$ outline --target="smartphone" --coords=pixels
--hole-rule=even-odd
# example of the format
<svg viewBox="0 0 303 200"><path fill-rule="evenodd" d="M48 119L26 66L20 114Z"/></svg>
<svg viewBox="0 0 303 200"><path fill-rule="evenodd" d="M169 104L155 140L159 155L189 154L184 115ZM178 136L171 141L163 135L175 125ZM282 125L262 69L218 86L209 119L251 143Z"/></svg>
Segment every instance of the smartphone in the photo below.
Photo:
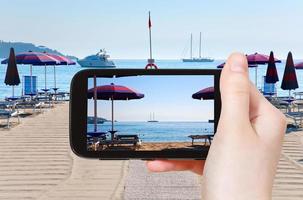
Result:
<svg viewBox="0 0 303 200"><path fill-rule="evenodd" d="M159 69L155 70L137 69L93 69L78 72L72 79L70 97L70 144L74 153L81 157L102 159L106 160L115 159L119 160L126 159L142 159L146 160L161 159L196 159L201 160L206 159L212 140L216 130L220 114L221 104L219 86L220 70L188 69Z"/></svg>

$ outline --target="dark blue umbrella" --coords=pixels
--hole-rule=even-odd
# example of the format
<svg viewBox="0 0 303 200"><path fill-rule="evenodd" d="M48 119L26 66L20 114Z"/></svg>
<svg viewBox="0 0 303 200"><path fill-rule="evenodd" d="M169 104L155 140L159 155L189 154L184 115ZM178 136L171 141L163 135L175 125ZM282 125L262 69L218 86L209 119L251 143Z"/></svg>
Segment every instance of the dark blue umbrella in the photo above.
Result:
<svg viewBox="0 0 303 200"><path fill-rule="evenodd" d="M20 79L17 67L15 53L13 48L11 48L10 51L9 59L8 60L8 64L6 72L5 81L3 82L7 85L12 86L12 98L14 98L14 86L18 86L20 83Z"/></svg>
<svg viewBox="0 0 303 200"><path fill-rule="evenodd" d="M95 119L96 117L96 100L111 100L112 104L112 130L110 131L111 135L111 139L113 140L115 131L114 128L114 101L117 100L127 100L140 99L144 97L144 94L142 94L136 91L135 90L124 86L111 84L111 85L96 86L96 78L94 78L94 87L88 90L87 97L89 99L93 98L95 101ZM96 122L95 125L96 127Z"/></svg>

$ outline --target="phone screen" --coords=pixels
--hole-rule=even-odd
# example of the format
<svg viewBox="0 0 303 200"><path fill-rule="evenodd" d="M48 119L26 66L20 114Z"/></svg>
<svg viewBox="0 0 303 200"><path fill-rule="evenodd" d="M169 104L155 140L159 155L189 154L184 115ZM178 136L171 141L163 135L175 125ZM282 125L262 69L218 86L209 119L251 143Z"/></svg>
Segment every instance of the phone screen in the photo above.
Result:
<svg viewBox="0 0 303 200"><path fill-rule="evenodd" d="M169 151L174 150L197 151L210 146L214 131L214 75L157 75L153 76L143 75L141 76L132 76L108 78L104 77L92 77L88 78L87 98L87 151Z"/></svg>

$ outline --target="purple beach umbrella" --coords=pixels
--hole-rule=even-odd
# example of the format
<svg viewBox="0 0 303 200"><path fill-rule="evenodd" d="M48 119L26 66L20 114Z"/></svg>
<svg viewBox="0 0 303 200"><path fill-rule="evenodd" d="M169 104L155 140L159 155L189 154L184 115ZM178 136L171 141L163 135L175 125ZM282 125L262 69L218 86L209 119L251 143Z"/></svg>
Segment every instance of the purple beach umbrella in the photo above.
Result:
<svg viewBox="0 0 303 200"><path fill-rule="evenodd" d="M119 100L127 100L140 99L144 97L144 94L142 94L132 89L125 86L117 85L113 84L100 86L96 86L96 78L94 78L94 87L88 90L87 97L89 99L93 98L95 101L95 120L96 118L96 100L111 100L112 108L112 120L111 118L112 123L111 132L110 130L111 135L111 139L113 140L115 131L114 128L114 101ZM96 128L95 126L95 130L96 132Z"/></svg>
<svg viewBox="0 0 303 200"><path fill-rule="evenodd" d="M214 98L214 87L208 87L206 88L205 88L196 93L195 92L192 96L193 99L195 99L202 100L200 99L207 100L213 100Z"/></svg>
<svg viewBox="0 0 303 200"><path fill-rule="evenodd" d="M74 65L77 63L72 60L64 56L58 55L57 54L45 53L47 55L55 59L60 62L58 62L56 65L55 64L53 69L54 71L54 88L52 88L55 92L56 94L56 91L60 88L57 88L56 81L57 83L56 78L56 66L61 65Z"/></svg>
<svg viewBox="0 0 303 200"><path fill-rule="evenodd" d="M222 69L224 67L225 63L225 62L217 66L218 69ZM248 65L249 68L253 68L257 67L257 65Z"/></svg>
<svg viewBox="0 0 303 200"><path fill-rule="evenodd" d="M300 70L303 69L303 62L295 64L295 68Z"/></svg>
<svg viewBox="0 0 303 200"><path fill-rule="evenodd" d="M17 64L30 65L30 77L32 77L32 70L32 66L45 66L45 90L46 88L46 66L49 65L55 65L60 62L59 61L46 55L46 54L38 52L34 52L30 51L28 52L20 53L16 55L16 60ZM1 64L7 64L8 60L9 59L6 59L2 61ZM31 93L33 93L33 87L32 89L33 84L32 82L32 78L31 79Z"/></svg>

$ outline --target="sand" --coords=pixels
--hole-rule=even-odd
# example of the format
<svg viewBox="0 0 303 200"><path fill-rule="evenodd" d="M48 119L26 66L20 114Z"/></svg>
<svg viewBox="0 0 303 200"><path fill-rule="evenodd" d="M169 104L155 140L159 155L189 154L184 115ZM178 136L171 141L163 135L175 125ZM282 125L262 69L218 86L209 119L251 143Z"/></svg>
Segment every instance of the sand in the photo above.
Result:
<svg viewBox="0 0 303 200"><path fill-rule="evenodd" d="M54 109L48 109L41 114L34 117L25 118L21 120L21 124L16 126L9 130L0 131L0 199L9 199L13 200L18 199L78 199L100 199L104 200L113 199L117 200L128 199L141 199L145 200L158 199L199 199L200 195L200 186L201 177L192 174L188 172L176 172L152 175L144 168L144 161L103 161L79 158L72 153L69 146L68 133L68 104L56 105ZM303 157L303 132L296 132L286 135L276 177L274 182L273 195L273 200L299 200L303 199L303 162L299 162Z"/></svg>
<svg viewBox="0 0 303 200"><path fill-rule="evenodd" d="M130 151L159 151L176 150L193 151L197 151L209 147L209 143L199 142L195 142L193 146L191 142L163 142L159 143L151 142L144 142L140 144L135 146L133 145L121 145L105 146L98 146L96 149L94 145L89 146L89 150L93 151L97 150L98 151L121 151L125 150Z"/></svg>

